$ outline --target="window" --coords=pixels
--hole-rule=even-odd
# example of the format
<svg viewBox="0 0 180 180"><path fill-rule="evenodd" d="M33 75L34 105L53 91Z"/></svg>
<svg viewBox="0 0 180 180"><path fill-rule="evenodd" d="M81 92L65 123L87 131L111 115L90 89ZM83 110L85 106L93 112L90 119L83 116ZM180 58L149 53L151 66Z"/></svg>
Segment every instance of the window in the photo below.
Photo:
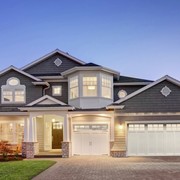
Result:
<svg viewBox="0 0 180 180"><path fill-rule="evenodd" d="M112 88L111 77L109 76L103 75L102 78L102 97L108 98L112 98Z"/></svg>
<svg viewBox="0 0 180 180"><path fill-rule="evenodd" d="M120 99L126 97L127 96L127 92L125 90L121 90L118 92L118 96Z"/></svg>
<svg viewBox="0 0 180 180"><path fill-rule="evenodd" d="M70 79L70 99L73 99L79 97L78 82L78 76L76 76L71 78Z"/></svg>
<svg viewBox="0 0 180 180"><path fill-rule="evenodd" d="M52 86L52 95L55 96L61 96L62 94L62 86Z"/></svg>
<svg viewBox="0 0 180 180"><path fill-rule="evenodd" d="M1 89L2 93L1 92L2 96L2 103L25 103L25 87L24 85L20 85L20 83L19 79L18 79L14 77L13 77L9 79L8 78L6 85L3 85Z"/></svg>
<svg viewBox="0 0 180 180"><path fill-rule="evenodd" d="M140 131L145 131L145 125L143 124L129 124L129 131L137 131L135 132Z"/></svg>
<svg viewBox="0 0 180 180"><path fill-rule="evenodd" d="M163 124L148 124L148 131L163 131L164 127L163 129Z"/></svg>
<svg viewBox="0 0 180 180"><path fill-rule="evenodd" d="M97 96L97 77L83 77L83 96L87 97L96 96Z"/></svg>
<svg viewBox="0 0 180 180"><path fill-rule="evenodd" d="M166 130L169 131L180 131L180 124L167 124L166 126Z"/></svg>

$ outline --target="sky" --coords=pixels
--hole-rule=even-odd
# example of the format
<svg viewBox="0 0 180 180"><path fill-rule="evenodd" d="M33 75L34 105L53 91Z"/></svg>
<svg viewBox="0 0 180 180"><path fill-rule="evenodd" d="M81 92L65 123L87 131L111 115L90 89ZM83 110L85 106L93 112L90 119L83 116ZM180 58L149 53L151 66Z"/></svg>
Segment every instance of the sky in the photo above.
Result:
<svg viewBox="0 0 180 180"><path fill-rule="evenodd" d="M180 80L180 0L0 0L0 71L11 65L20 68L29 63L58 48L59 49L72 55L86 62L92 62L118 71L123 75L154 80L158 79L167 74L179 80Z"/></svg>

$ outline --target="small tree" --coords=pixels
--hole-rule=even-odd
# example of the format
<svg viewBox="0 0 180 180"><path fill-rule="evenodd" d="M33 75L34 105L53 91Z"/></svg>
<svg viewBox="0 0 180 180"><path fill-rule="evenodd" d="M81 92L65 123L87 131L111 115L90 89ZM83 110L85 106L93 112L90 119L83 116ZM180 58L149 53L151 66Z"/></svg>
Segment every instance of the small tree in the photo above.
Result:
<svg viewBox="0 0 180 180"><path fill-rule="evenodd" d="M8 160L8 153L12 153L10 148L7 143L7 141L0 141L0 152L3 156L4 161L5 160Z"/></svg>

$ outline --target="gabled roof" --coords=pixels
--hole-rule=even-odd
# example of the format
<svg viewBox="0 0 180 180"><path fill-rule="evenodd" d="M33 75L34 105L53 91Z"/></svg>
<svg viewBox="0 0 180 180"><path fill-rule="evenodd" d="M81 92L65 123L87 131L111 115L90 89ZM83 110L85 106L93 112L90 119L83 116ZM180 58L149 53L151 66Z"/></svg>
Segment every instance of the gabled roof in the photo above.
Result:
<svg viewBox="0 0 180 180"><path fill-rule="evenodd" d="M92 66L96 67L98 67L96 66L101 67L100 65L90 62L91 63L87 63L82 66Z"/></svg>
<svg viewBox="0 0 180 180"><path fill-rule="evenodd" d="M72 60L76 62L77 62L82 65L86 63L72 56L67 53L64 52L58 49L55 49L55 50L49 53L34 61L28 64L21 68L21 70L24 70L36 64L41 62L42 61L43 61L49 57L57 53L59 53L59 54L71 59Z"/></svg>
<svg viewBox="0 0 180 180"><path fill-rule="evenodd" d="M128 95L124 98L123 99L119 99L119 100L113 103L113 105L117 105L137 95L143 92L156 85L164 81L165 80L166 80L178 86L180 86L180 81L177 80L167 75L157 80L142 88Z"/></svg>
<svg viewBox="0 0 180 180"><path fill-rule="evenodd" d="M36 81L40 81L42 80L38 78L23 71L13 66L9 66L9 67L5 69L0 72L0 76L7 72L11 70L13 70L22 74Z"/></svg>
<svg viewBox="0 0 180 180"><path fill-rule="evenodd" d="M46 95L44 95L44 96L26 105L26 106L31 107L29 106L42 105L59 105L64 106L68 104L65 104L65 103L54 98L50 96Z"/></svg>

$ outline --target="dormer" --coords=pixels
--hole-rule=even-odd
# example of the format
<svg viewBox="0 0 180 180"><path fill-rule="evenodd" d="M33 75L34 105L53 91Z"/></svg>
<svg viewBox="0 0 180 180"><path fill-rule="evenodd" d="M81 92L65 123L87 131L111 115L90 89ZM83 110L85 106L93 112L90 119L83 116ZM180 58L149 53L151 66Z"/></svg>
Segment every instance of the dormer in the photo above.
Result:
<svg viewBox="0 0 180 180"><path fill-rule="evenodd" d="M103 67L96 64L90 63L77 67L75 67L62 73L62 75L68 78L68 101L69 105L82 109L89 109L102 108L112 103L113 101L113 78L115 77L119 77L119 73L108 68Z"/></svg>

